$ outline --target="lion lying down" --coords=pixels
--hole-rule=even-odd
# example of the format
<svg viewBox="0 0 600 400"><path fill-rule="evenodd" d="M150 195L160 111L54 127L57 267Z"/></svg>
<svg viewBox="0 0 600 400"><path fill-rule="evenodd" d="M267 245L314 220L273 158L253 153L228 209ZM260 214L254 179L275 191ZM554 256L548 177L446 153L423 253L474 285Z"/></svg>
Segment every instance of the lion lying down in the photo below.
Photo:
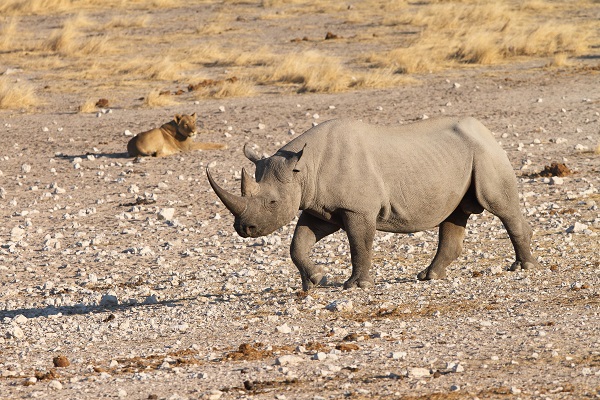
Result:
<svg viewBox="0 0 600 400"><path fill-rule="evenodd" d="M196 150L201 150L224 149L227 145L216 143L193 142L193 136L197 135L196 124L196 113L190 115L175 115L174 119L158 128L153 129L139 134L132 138L128 143L127 148L129 155L133 157L144 156L149 156L162 157L178 153Z"/></svg>

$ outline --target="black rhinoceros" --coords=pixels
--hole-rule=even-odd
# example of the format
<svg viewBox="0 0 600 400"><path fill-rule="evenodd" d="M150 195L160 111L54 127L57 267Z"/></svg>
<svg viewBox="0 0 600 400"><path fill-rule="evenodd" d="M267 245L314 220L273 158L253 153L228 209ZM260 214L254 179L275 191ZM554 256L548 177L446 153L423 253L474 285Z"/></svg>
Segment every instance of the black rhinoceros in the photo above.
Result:
<svg viewBox="0 0 600 400"><path fill-rule="evenodd" d="M282 147L271 157L261 158L248 146L244 146L244 153L256 166L256 181L243 169L240 196L229 193L217 184L207 168L206 172L212 188L235 217L234 228L241 237L257 237L269 234L291 221L302 209L291 244L290 254L301 275L303 291L319 284L325 275L322 269L309 259L310 250L316 242L340 229L346 230L351 252L352 273L343 288L369 287L375 284L370 274L374 236L377 230L398 233L411 233L439 227L439 242L437 252L431 264L417 275L419 280L440 279L446 276L445 268L461 254L467 219L472 213L481 213L484 209L499 217L507 230L517 257L509 270L528 269L539 264L529 251L532 231L520 210L516 178L508 158L489 130L476 119L470 117L459 119L438 119L391 127L377 126L345 119L327 121L309 130Z"/></svg>

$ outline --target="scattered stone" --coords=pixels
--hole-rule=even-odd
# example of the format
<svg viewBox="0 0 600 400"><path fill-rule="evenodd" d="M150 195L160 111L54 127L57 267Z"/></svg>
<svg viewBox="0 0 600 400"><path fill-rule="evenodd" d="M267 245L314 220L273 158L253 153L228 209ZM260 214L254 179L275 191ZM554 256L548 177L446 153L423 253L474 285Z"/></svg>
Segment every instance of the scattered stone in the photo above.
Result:
<svg viewBox="0 0 600 400"><path fill-rule="evenodd" d="M106 294L101 297L101 299L99 305L102 306L115 306L119 304L119 302L116 295L112 294Z"/></svg>
<svg viewBox="0 0 600 400"><path fill-rule="evenodd" d="M330 311L335 312L348 312L353 310L353 302L350 300L336 300L326 306L325 308Z"/></svg>
<svg viewBox="0 0 600 400"><path fill-rule="evenodd" d="M295 365L303 361L304 359L298 356L294 355L284 355L277 358L276 357L275 364L278 365L284 366L289 365Z"/></svg>
<svg viewBox="0 0 600 400"><path fill-rule="evenodd" d="M585 232L588 228L589 227L585 224L579 222L575 222L575 223L576 224L572 225L566 229L566 233L580 233Z"/></svg>
<svg viewBox="0 0 600 400"><path fill-rule="evenodd" d="M5 337L8 339L14 338L15 339L22 339L26 336L22 330L19 326L14 325L10 327L7 330Z"/></svg>
<svg viewBox="0 0 600 400"><path fill-rule="evenodd" d="M55 390L62 390L63 388L63 387L62 383L58 380L57 381L56 379L49 382L48 387Z"/></svg>
<svg viewBox="0 0 600 400"><path fill-rule="evenodd" d="M276 327L277 332L287 334L292 332L292 328L287 325L287 323L284 324Z"/></svg>
<svg viewBox="0 0 600 400"><path fill-rule="evenodd" d="M158 219L161 220L171 221L172 220L174 216L175 210L174 208L162 208L158 213Z"/></svg>
<svg viewBox="0 0 600 400"><path fill-rule="evenodd" d="M408 369L408 374L407 372L408 377L415 378L420 378L427 377L431 375L430 370L426 368L414 367Z"/></svg>

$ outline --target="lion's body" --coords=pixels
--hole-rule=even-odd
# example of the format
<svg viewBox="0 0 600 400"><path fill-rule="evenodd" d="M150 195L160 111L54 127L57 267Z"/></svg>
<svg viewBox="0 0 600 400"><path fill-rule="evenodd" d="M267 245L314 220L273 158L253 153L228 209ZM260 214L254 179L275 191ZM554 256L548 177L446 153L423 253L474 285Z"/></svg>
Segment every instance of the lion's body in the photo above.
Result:
<svg viewBox="0 0 600 400"><path fill-rule="evenodd" d="M209 150L226 148L226 145L217 143L199 142L194 142L193 138L196 134L196 113L189 115L176 115L174 119L158 128L143 132L137 135L128 142L127 148L129 155L133 157L146 156L164 157L181 152L185 152L197 150Z"/></svg>

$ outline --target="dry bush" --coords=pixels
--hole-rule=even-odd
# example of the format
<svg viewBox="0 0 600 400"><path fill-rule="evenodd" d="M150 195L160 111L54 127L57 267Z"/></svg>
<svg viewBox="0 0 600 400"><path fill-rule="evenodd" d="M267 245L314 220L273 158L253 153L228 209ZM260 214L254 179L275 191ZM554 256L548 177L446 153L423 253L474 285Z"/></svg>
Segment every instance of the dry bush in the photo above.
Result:
<svg viewBox="0 0 600 400"><path fill-rule="evenodd" d="M23 82L13 80L6 77L0 77L0 109L16 109L27 108L41 104L35 93L35 90L29 85Z"/></svg>
<svg viewBox="0 0 600 400"><path fill-rule="evenodd" d="M176 100L169 94L165 94L161 95L161 91L154 89L144 98L144 106L149 107L161 107L174 105L178 104Z"/></svg>
<svg viewBox="0 0 600 400"><path fill-rule="evenodd" d="M92 99L87 99L82 105L78 107L78 111L81 113L92 113L96 111L96 101Z"/></svg>
<svg viewBox="0 0 600 400"><path fill-rule="evenodd" d="M247 97L255 95L256 91L254 84L250 80L243 79L239 80L224 80L213 86L208 86L197 90L193 93L197 99L210 98L216 98Z"/></svg>

